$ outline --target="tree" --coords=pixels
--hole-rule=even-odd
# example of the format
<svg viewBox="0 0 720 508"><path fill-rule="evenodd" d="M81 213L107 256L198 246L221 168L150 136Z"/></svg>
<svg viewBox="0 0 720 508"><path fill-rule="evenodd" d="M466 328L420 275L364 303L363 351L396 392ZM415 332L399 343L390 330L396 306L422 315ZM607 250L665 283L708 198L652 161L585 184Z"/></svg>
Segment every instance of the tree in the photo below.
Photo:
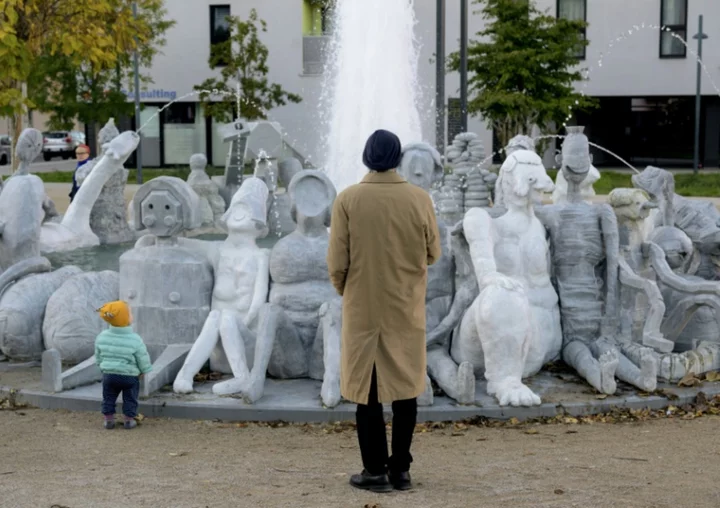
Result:
<svg viewBox="0 0 720 508"><path fill-rule="evenodd" d="M78 65L83 62L101 69L114 68L124 55L135 48L135 37L140 45L146 44L150 33L144 19L134 20L131 9L132 2L128 0L4 0L0 6L0 68L2 72L0 95L0 115L12 117L14 125L14 139L17 140L23 127L23 113L34 106L27 93L27 83L33 70L43 55L61 56ZM114 23L110 26L103 22L113 15Z"/></svg>
<svg viewBox="0 0 720 508"><path fill-rule="evenodd" d="M123 90L132 90L134 86L133 56L134 48L121 44L125 52L119 51L114 65L99 65L89 60L46 53L39 58L29 77L29 95L36 109L50 113L50 127L57 129L69 129L76 119L90 125L103 124L111 117L118 117L132 114L134 107ZM161 0L141 0L137 2L139 26L145 31L137 46L140 67L149 67L154 57L165 43L164 34L176 23L165 18L167 13ZM113 27L122 13L111 11L98 20L101 26ZM150 76L140 75L141 85L151 82Z"/></svg>
<svg viewBox="0 0 720 508"><path fill-rule="evenodd" d="M555 18L538 10L533 1L503 0L475 0L475 4L484 2L483 18L489 21L484 30L476 34L484 40L471 40L468 49L469 92L468 109L469 114L480 114L495 131L503 147L515 135L522 133L529 134L534 124L544 133L557 132L567 118L569 111L586 110L596 106L596 101L575 91L574 84L584 78L578 66L577 50L588 44L581 31L588 23ZM459 71L460 61L458 52L450 55L449 69Z"/></svg>
<svg viewBox="0 0 720 508"><path fill-rule="evenodd" d="M268 82L267 75L269 71L267 61L269 52L257 34L268 31L266 22L258 18L257 10L252 9L247 22L236 16L228 16L227 20L231 35L227 41L212 45L209 66L213 69L222 66L220 78L210 78L194 88L199 94L206 116L211 116L221 122L231 121L237 114L237 108L239 103L240 116L250 120L267 118L267 111L277 106L283 106L289 102L298 103L303 100L300 96L286 91L278 84ZM239 81L240 96L238 101L236 85ZM218 101L213 101L213 96L221 95Z"/></svg>

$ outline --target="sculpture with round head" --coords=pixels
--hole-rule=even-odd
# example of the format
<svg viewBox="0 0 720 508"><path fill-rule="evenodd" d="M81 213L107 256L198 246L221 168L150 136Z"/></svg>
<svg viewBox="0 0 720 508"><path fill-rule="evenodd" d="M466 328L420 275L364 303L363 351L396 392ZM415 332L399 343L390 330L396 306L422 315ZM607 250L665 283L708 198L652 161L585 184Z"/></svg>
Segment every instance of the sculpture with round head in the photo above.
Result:
<svg viewBox="0 0 720 508"><path fill-rule="evenodd" d="M20 175L24 174L28 174L30 164L39 156L42 151L43 143L43 136L41 132L36 129L30 128L26 128L21 133L17 141L16 150L17 157L20 161L20 165L16 174Z"/></svg>
<svg viewBox="0 0 720 508"><path fill-rule="evenodd" d="M205 171L207 164L207 158L203 153L193 154L190 158L189 163L191 171Z"/></svg>
<svg viewBox="0 0 720 508"><path fill-rule="evenodd" d="M535 141L529 136L520 134L515 136L510 140L505 148L505 153L507 157L518 150L526 150L536 152Z"/></svg>
<svg viewBox="0 0 720 508"><path fill-rule="evenodd" d="M324 172L316 170L302 170L292 178L288 187L291 203L290 215L293 221L300 225L302 221L316 222L325 227L329 227L332 209L337 194L335 187Z"/></svg>
<svg viewBox="0 0 720 508"><path fill-rule="evenodd" d="M135 226L137 230L147 229L149 233L159 238L170 238L185 230L197 228L197 212L199 199L197 195L188 184L179 178L163 176L154 179L142 185L138 190L133 200L135 216Z"/></svg>
<svg viewBox="0 0 720 508"><path fill-rule="evenodd" d="M500 169L496 187L496 206L500 207L512 205L523 206L533 202L543 193L551 193L555 186L548 175L540 157L534 152L527 150L518 150L510 155L504 162Z"/></svg>
<svg viewBox="0 0 720 508"><path fill-rule="evenodd" d="M234 194L228 209L221 219L230 233L237 233L254 232L257 237L263 237L268 234L267 215L267 204L269 193L268 187L259 177L250 177L245 179L240 187Z"/></svg>
<svg viewBox="0 0 720 508"><path fill-rule="evenodd" d="M584 127L580 126L573 127L567 127L567 135L562 145L561 154L557 155L556 160L561 169L566 180L570 183L580 185L586 178L590 170L592 163L592 156L590 153L588 137L584 133Z"/></svg>
<svg viewBox="0 0 720 508"><path fill-rule="evenodd" d="M662 226L653 230L648 237L648 241L656 244L664 251L666 260L672 270L684 274L692 275L697 270L697 266L699 259L694 248L692 240L681 230L675 227L667 226Z"/></svg>
<svg viewBox="0 0 720 508"><path fill-rule="evenodd" d="M623 188L618 188L611 191L607 201L613 209L620 223L644 221L648 216L651 210L658 207L655 203L651 201L647 193L641 189Z"/></svg>
<svg viewBox="0 0 720 508"><path fill-rule="evenodd" d="M106 123L100 130L98 134L98 141L101 153L104 153L106 145L114 139L120 135L120 133L114 122L114 118L111 117Z"/></svg>
<svg viewBox="0 0 720 508"><path fill-rule="evenodd" d="M403 153L400 165L398 171L406 180L413 184L428 191L434 183L442 179L444 172L441 155L435 148L426 143L414 143L403 146Z"/></svg>

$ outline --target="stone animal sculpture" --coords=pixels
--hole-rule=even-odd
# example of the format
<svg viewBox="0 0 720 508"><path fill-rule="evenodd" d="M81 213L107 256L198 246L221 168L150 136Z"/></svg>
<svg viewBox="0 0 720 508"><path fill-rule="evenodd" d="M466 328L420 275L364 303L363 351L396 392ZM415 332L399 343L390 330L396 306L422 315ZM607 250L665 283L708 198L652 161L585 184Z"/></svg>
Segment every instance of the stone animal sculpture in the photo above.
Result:
<svg viewBox="0 0 720 508"><path fill-rule="evenodd" d="M224 218L228 232L228 238L222 242L212 242L190 239L180 239L179 245L205 256L213 268L215 282L213 287L211 310L203 326L173 384L174 391L178 393L190 393L193 388L193 378L209 359L214 370L233 374L233 378L213 385L213 392L219 395L241 393L249 396L262 391L272 351L272 341L257 341L257 330L261 311L267 302L269 283L269 251L257 246L256 240L267 235L267 208L268 188L259 178L251 177L245 179L234 196Z"/></svg>
<svg viewBox="0 0 720 508"><path fill-rule="evenodd" d="M106 182L118 171L137 146L140 138L135 132L127 131L116 137L105 146L103 155L83 183L59 224L51 222L43 224L40 234L40 251L45 252L64 251L93 246L100 244L100 240L92 230L90 224L90 216L92 209Z"/></svg>
<svg viewBox="0 0 720 508"><path fill-rule="evenodd" d="M559 294L563 337L563 359L596 389L602 393L613 394L617 389L616 377L647 391L654 391L657 381L657 364L651 355L644 353L638 366L620 352L616 343L618 311L618 289L620 262L617 219L608 204L592 205L584 202L580 193L581 184L586 179L592 164L588 138L583 133L583 127L568 127L568 132L557 160L568 183L568 200L567 204L538 207L537 214L550 233L553 277Z"/></svg>
<svg viewBox="0 0 720 508"><path fill-rule="evenodd" d="M325 363L323 358L340 358L340 326L327 326L327 321L340 323L340 300L328 277L327 256L331 211L336 195L335 187L322 171L304 170L295 174L288 186L292 216L297 225L295 231L279 240L272 249L269 262L270 280L269 302L263 306L257 336L259 342L271 344L273 350L267 372L278 378L310 377L322 381L321 398L326 407L335 407L341 400L339 363ZM252 388L243 392L247 401L256 402L262 394L262 384L259 378L250 383ZM265 375L257 369L257 376Z"/></svg>
<svg viewBox="0 0 720 508"><path fill-rule="evenodd" d="M488 394L495 396L501 405L526 406L540 404L540 398L521 382L523 378L537 373L545 363L559 356L562 344L557 295L550 281L548 245L544 228L533 212L536 194L552 191L553 185L538 155L532 151L514 151L501 167L497 185L498 203L507 208L507 213L494 220L486 210L475 208L467 212L461 226L468 248L477 280L479 293L468 308L465 300L457 297L453 307L464 305L466 309L453 310L443 324L446 328L455 324L459 315L463 315L452 342L451 355L456 362L473 364L476 374L485 374Z"/></svg>
<svg viewBox="0 0 720 508"><path fill-rule="evenodd" d="M633 175L632 180L633 186L644 190L659 204L658 212L651 215L646 233L659 226L675 226L687 234L693 242L700 255L700 264L697 271L697 275L707 280L720 280L720 214L714 204L708 201L689 199L674 193L675 184L673 175L668 171L655 167L649 166L639 174Z"/></svg>

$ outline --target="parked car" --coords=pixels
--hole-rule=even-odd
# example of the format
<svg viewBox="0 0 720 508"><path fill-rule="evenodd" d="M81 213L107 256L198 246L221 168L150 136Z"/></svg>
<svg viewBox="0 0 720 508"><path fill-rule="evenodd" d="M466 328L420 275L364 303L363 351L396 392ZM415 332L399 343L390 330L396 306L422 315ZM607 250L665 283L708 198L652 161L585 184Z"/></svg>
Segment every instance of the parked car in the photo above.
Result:
<svg viewBox="0 0 720 508"><path fill-rule="evenodd" d="M75 142L69 131L51 131L43 133L43 157L45 161L49 161L54 157L61 156L65 161L73 156L74 156Z"/></svg>
<svg viewBox="0 0 720 508"><path fill-rule="evenodd" d="M70 135L73 139L73 149L74 151L77 147L77 146L81 144L85 144L85 134L82 132L76 131L72 131L71 130Z"/></svg>
<svg viewBox="0 0 720 508"><path fill-rule="evenodd" d="M12 141L9 135L0 135L0 165L5 165L10 163L11 159L11 147Z"/></svg>

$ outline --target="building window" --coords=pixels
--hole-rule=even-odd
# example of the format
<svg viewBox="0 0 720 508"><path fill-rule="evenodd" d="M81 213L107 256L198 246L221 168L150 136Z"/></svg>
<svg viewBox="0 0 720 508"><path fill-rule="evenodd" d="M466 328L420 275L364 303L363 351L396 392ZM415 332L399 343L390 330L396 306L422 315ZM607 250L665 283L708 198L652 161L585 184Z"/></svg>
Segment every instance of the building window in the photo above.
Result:
<svg viewBox="0 0 720 508"><path fill-rule="evenodd" d="M304 0L303 5L303 35L308 36L316 36L331 35L333 31L334 10L335 0Z"/></svg>
<svg viewBox="0 0 720 508"><path fill-rule="evenodd" d="M196 104L191 102L176 102L170 104L167 108L163 110L163 119L165 124L194 124L196 120Z"/></svg>
<svg viewBox="0 0 720 508"><path fill-rule="evenodd" d="M210 5L210 37L211 53L213 50L213 46L228 41L231 36L231 29L227 17L231 15L230 5ZM228 58L222 56L217 63L221 65L227 65Z"/></svg>
<svg viewBox="0 0 720 508"><path fill-rule="evenodd" d="M687 0L661 0L661 24L663 28L660 32L660 58L686 58L686 45L672 35L680 37L683 41L687 40Z"/></svg>
<svg viewBox="0 0 720 508"><path fill-rule="evenodd" d="M578 21L587 22L587 0L557 0L557 17L560 19L564 19L572 21ZM582 45L576 49L575 55L578 59L583 60L586 58L586 45ZM584 41L586 38L586 28L581 28L581 36Z"/></svg>

